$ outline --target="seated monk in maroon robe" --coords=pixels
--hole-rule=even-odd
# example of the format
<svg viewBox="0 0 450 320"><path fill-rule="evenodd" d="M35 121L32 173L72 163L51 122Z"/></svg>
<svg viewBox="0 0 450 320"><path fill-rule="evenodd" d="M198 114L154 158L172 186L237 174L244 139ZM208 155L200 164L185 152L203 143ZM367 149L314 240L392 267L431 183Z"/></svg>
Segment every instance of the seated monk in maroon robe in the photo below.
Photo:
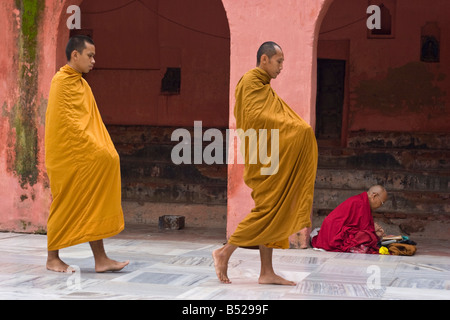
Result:
<svg viewBox="0 0 450 320"><path fill-rule="evenodd" d="M312 237L311 243L314 248L323 249L327 251L340 252L369 253L378 253L379 249L377 245L379 239L382 235L383 231L379 226L375 226L372 215L372 211L377 209L382 206L387 199L387 191L381 186L377 185L370 188L368 192L364 192L348 199L342 203L329 214L324 220L317 236Z"/></svg>

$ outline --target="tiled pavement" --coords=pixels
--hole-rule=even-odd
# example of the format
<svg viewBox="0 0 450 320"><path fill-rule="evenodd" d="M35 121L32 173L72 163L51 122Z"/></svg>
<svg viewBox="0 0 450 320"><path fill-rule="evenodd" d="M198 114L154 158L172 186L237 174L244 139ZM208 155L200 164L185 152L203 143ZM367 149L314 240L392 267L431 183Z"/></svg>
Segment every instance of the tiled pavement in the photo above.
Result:
<svg viewBox="0 0 450 320"><path fill-rule="evenodd" d="M418 245L418 253L412 257L323 252L308 249L274 250L274 268L281 275L298 283L295 287L256 284L260 267L258 250L237 249L230 262L229 276L233 283L229 285L219 283L216 279L211 252L223 244L223 235L213 235L209 232L163 232L143 230L135 232L129 231L105 241L105 246L109 256L117 260L131 260L130 264L122 272L95 274L92 255L88 243L61 250L61 257L78 271L71 275L55 273L45 270L46 252L46 235L0 233L0 299L102 299L225 300L281 300L314 299L356 299L360 300L397 299L450 299L450 247L448 241L436 241Z"/></svg>

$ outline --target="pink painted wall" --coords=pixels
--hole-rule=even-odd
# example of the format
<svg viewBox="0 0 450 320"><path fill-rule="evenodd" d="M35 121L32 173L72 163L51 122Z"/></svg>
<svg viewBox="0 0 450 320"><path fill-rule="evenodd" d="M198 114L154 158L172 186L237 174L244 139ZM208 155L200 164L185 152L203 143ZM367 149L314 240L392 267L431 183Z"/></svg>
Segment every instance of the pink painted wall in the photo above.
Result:
<svg viewBox="0 0 450 320"><path fill-rule="evenodd" d="M90 81L106 124L138 124L170 126L192 126L195 120L204 120L204 126L226 127L228 123L229 69L229 31L224 9L220 1L194 0L189 2L177 0L145 0L152 10L157 7L159 14L194 29L218 36L214 37L186 29L154 15L142 7L138 8L130 6L121 17L114 17L114 12L82 17L82 27L94 28L97 45L99 73L91 73ZM0 117L0 230L32 232L45 230L51 197L44 161L44 132L45 114L51 79L59 68L66 63L64 49L70 34L65 22L69 16L66 12L68 5L78 5L83 10L100 11L115 4L122 5L120 1L67 0L63 1L46 1L38 28L37 65L37 94L33 105L35 109L38 139L37 164L38 178L36 184L22 186L13 166L16 155L14 150L15 138L13 109L19 98L18 79L19 68L18 39L20 32L20 12L16 9L14 0L0 1L0 36L2 43L0 54L0 104L1 108ZM182 66L182 87L180 96L159 96L161 71L147 73L107 70L109 68L162 69ZM118 37L117 42L109 40L114 36ZM123 88L133 88L132 92Z"/></svg>
<svg viewBox="0 0 450 320"><path fill-rule="evenodd" d="M262 43L269 40L277 42L283 49L285 57L284 68L281 74L276 80L272 81L272 85L279 95L301 116L312 125L315 121L316 59L316 44L319 27L327 8L331 4L331 0L307 0L303 1L283 0L268 1L262 0L243 0L238 2L233 0L222 0L229 20L231 39L230 100L230 128L236 128L236 122L233 115L234 105L234 89L237 83L244 73L256 65L256 51ZM250 196L251 191L243 181L243 165L235 164L230 164L228 168L228 204L227 237L232 234L241 220L248 214L255 204Z"/></svg>
<svg viewBox="0 0 450 320"><path fill-rule="evenodd" d="M283 47L286 59L283 72L272 84L280 96L311 125L315 124L316 70L317 47L319 30L327 30L352 19L356 10L365 12L366 2L357 5L351 0L331 0L230 0L214 1L198 0L192 9L184 7L186 1L176 0L164 1L148 0L148 5L158 5L159 12L200 30L227 37L229 27L230 41L215 37L205 42L204 35L188 36L189 32L181 30L160 18L156 21L141 18L142 12L133 11L135 24L132 28L148 40L138 45L148 59L143 59L140 54L128 59L120 54L115 55L107 51L134 48L130 52L136 53L133 41L125 43L124 48L113 43L102 43L102 33L106 36L109 31L96 25L93 18L83 18L96 29L94 36L98 45L97 67L99 76L111 72L107 67L116 66L152 69L180 63L182 67L182 95L178 97L163 97L152 91L159 86L160 73L149 70L148 76L129 73L117 73L101 82L93 72L90 79L105 121L109 123L164 125L192 125L194 120L204 120L206 125L235 127L234 111L234 88L242 75L256 64L256 50L263 41L274 40ZM11 112L18 98L18 16L14 0L0 1L0 36L2 43L0 54L0 146L0 230L33 231L45 228L50 196L43 160L44 148L44 117L51 77L64 62L64 49L69 33L66 27L66 8L70 5L84 5L81 0L47 1L39 27L38 58L38 91L35 105L37 118L39 174L37 184L21 186L13 170L15 134L11 120ZM425 1L411 0L412 7L398 0L398 11L405 12L406 18L399 17L395 40L366 40L366 30L353 31L343 30L321 36L321 40L341 41L350 39L349 47L340 53L352 58L349 97L349 130L373 130L386 129L448 131L448 102L440 109L434 109L424 117L418 113L412 114L392 110L376 112L354 101L361 82L384 79L387 69L401 67L417 58L417 47L420 40L420 28L426 21L438 19L441 27L441 40L449 33L449 23L445 19L450 11L448 2L438 0L438 5L428 6ZM253 207L250 191L242 181L243 165L230 164L228 169L228 220L227 235L231 234L242 219ZM445 92L449 85L448 66L449 48L445 41L441 41L441 63L428 66L426 70L438 76L432 84ZM133 75L142 80L135 85L136 100L117 83L128 84ZM107 25L123 38L129 33L121 33L119 25ZM100 10L102 2L89 0L93 11ZM202 14L201 5L206 6L214 13L210 16ZM154 26L149 35L142 34L144 26ZM185 11L196 19L185 20ZM211 77L210 72L217 81L207 82ZM147 92L145 83L151 84ZM376 52L388 52L382 55ZM369 114L371 121L366 120Z"/></svg>
<svg viewBox="0 0 450 320"><path fill-rule="evenodd" d="M50 82L54 74L55 49L57 33L57 25L62 7L59 1L49 2L43 12L40 27L42 31L38 33L38 73L37 77L38 81L37 92L33 106L36 117L35 121L38 135L37 166L38 175L36 183L32 185L28 184L22 185L18 176L14 171L16 133L14 128L13 111L19 99L20 92L18 84L20 62L18 50L18 42L20 23L20 12L16 9L14 0L0 1L0 38L2 42L0 54L0 105L2 109L0 115L0 230L4 230L24 232L33 232L45 230L49 206L51 201L51 196L44 165L44 133L45 113Z"/></svg>
<svg viewBox="0 0 450 320"><path fill-rule="evenodd" d="M17 50L15 42L15 36L17 36L17 24L12 18L17 18L17 13L14 9L14 1L3 1L0 5L0 37L2 40L2 51L0 55L0 94L0 105L2 109L0 116L0 211L1 215L0 225L9 226L17 215L15 207L20 197L17 194L18 181L11 172L11 166L8 158L12 147L11 140L7 138L11 135L11 130L8 118L3 115L11 110L17 95L17 90L9 84L17 82L17 67L10 58L17 55ZM13 216L6 215L6 213L11 212Z"/></svg>
<svg viewBox="0 0 450 320"><path fill-rule="evenodd" d="M136 23L128 29L118 24L96 25L98 21L107 21L106 13L95 18L83 16L82 25L93 27L97 44L97 67L102 70L89 76L102 113L107 123L164 125L192 125L194 120L203 120L205 126L228 126L235 129L235 120L232 115L234 106L234 89L239 79L246 71L255 66L256 50L261 43L268 40L275 40L284 48L286 59L284 73L272 84L278 93L308 122L314 124L315 86L316 65L315 49L320 22L332 0L248 0L238 1L230 0L216 1L196 0L194 7L187 6L187 1L176 0L166 1L148 0L148 6L158 6L159 12L196 29L224 37L230 34L230 40L198 34L194 36L160 18L156 21L142 18L143 9L133 10L131 20ZM46 104L51 80L55 72L65 63L64 50L69 34L66 24L68 16L66 10L69 5L87 6L93 11L101 11L103 2L82 0L47 1L39 27L38 44L38 90L36 106L38 137L39 178L34 186L21 186L10 165L16 155L12 149L14 134L9 114L18 98L17 85L17 18L14 0L7 0L0 3L0 35L2 39L2 48L0 52L0 104L2 108L0 119L0 229L29 232L44 229L51 199L44 164L44 124ZM250 210L253 205L249 190L242 181L242 165L229 165L228 210L228 233L232 232L237 224ZM177 97L160 97L153 91L159 84L155 77L160 78L162 74L148 70L147 75L130 72L115 73L107 68L119 66L151 69L180 63L182 67L182 95ZM114 42L103 42L102 37L112 31L123 39L133 31L143 36L140 44L136 41L123 41L124 47ZM134 74L139 81L133 82L137 99L122 91ZM127 50L132 53L130 58L110 51ZM154 26L149 35L142 33L144 27ZM136 48L146 53L146 60L137 54ZM204 15L206 6L211 14ZM145 83L151 84L146 91ZM226 18L222 15L225 8Z"/></svg>

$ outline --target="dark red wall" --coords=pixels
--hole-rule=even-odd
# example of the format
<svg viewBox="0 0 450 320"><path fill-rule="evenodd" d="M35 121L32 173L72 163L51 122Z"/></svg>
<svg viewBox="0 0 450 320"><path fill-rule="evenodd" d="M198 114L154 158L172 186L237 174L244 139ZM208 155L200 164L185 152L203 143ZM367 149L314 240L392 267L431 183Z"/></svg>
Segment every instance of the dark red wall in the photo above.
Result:
<svg viewBox="0 0 450 320"><path fill-rule="evenodd" d="M367 1L335 0L330 7L321 26L318 48L318 58L335 59L343 59L347 61L346 97L344 104L344 124L348 131L344 132L344 136L354 131L439 132L450 132L450 110L450 47L448 43L450 28L450 2L445 0L429 2L418 0L405 1L393 0L378 1L386 4L390 9L392 17L392 36L370 38L366 24ZM436 34L440 42L440 62L421 62L421 37L427 34Z"/></svg>
<svg viewBox="0 0 450 320"><path fill-rule="evenodd" d="M221 0L197 0L193 1L173 0L146 0L141 3L137 1L127 6L117 9L124 1L96 0L84 0L80 7L82 14L82 27L92 33L96 46L96 64L94 70L86 77L92 88L105 123L123 125L184 126L193 126L194 120L202 120L205 126L216 127L228 127L229 93L230 47L228 22ZM168 68L181 68L181 87L180 94L172 95L161 94L161 82Z"/></svg>

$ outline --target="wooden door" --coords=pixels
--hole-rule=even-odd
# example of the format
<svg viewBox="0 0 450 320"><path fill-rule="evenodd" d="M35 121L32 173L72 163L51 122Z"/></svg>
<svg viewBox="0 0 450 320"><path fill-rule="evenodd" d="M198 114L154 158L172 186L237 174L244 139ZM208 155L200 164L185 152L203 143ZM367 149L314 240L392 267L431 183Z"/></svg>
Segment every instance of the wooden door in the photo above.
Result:
<svg viewBox="0 0 450 320"><path fill-rule="evenodd" d="M318 59L318 71L317 76L318 82L317 89L316 112L316 135L320 144L333 145L340 145L341 141L343 111L345 80L346 60Z"/></svg>

